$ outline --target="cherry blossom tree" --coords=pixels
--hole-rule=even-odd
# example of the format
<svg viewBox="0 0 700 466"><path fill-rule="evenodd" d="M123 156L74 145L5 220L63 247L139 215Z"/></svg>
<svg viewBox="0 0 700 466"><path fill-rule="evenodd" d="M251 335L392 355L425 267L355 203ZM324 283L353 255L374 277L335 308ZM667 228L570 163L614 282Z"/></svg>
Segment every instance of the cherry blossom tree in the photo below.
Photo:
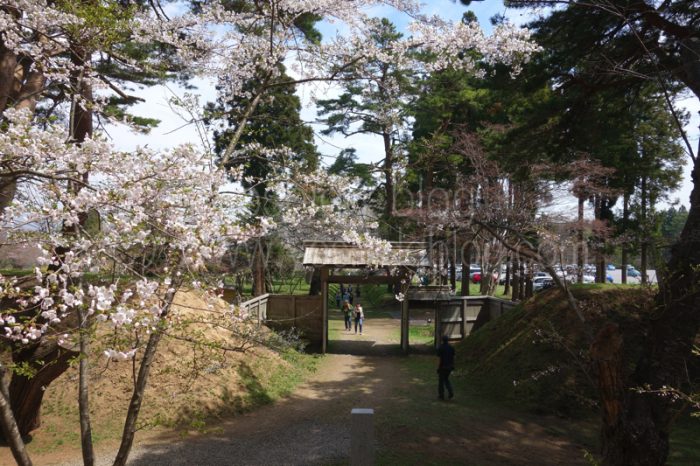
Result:
<svg viewBox="0 0 700 466"><path fill-rule="evenodd" d="M239 190L227 184L232 173L222 168L237 154L254 150L259 155L270 149L239 144L248 119L278 80L283 63L288 63L296 83L335 79L342 68L378 58L384 51L367 46L366 36L369 6L388 5L412 17L411 32L392 55L404 61L416 49L435 57L427 71L454 66L477 72L477 60L517 65L536 49L526 31L505 24L488 37L475 25L455 24L421 14L417 4L409 0L353 1L308 0L252 1L235 10L225 1L203 2L169 15L154 1L151 8L136 9L122 24L130 42L143 45L156 43L190 65L188 72L213 77L226 101L241 98L247 102L218 166L205 139L202 150L191 144L157 152L145 149L122 153L88 130L75 139L75 126L34 120L33 107L47 92L44 79L71 84L71 116L81 111L91 124L97 110L105 108L103 96L121 92L92 67L88 58L99 49L76 50L75 30L86 26L83 19L46 0L11 0L0 8L0 101L3 126L0 136L2 206L0 232L11 241L38 244L42 251L33 278L0 277L0 339L15 352L35 343L54 341L62 348L87 353L87 339L98 334L97 326L106 326L118 334L138 334L139 338L115 339L104 355L112 361L139 359L139 367L115 465L127 463L149 374L161 338L178 317L172 306L176 292L183 287L202 288L201 273L208 261L220 256L230 244L256 238L274 225L264 218L248 229L240 224ZM291 172L295 188L286 195L288 201L298 203L286 218L291 223L313 225L316 232L342 204L312 202L307 193L336 181L318 174ZM19 464L31 464L21 441L22 432L9 403L9 391L3 382L0 392L0 420ZM298 24L311 16L345 24L349 33L322 42L304 33ZM87 366L81 366L81 429L85 464L94 463L88 413ZM348 241L365 244L381 262L383 255L392 254L390 244L369 234L371 221L366 232L331 228ZM146 271L136 266L139 258L157 248L161 259ZM244 324L246 316L233 306L224 317L230 328ZM193 122L200 122L201 109L195 99L184 99ZM123 58L126 65L146 69L153 63ZM248 86L256 78L259 86Z"/></svg>

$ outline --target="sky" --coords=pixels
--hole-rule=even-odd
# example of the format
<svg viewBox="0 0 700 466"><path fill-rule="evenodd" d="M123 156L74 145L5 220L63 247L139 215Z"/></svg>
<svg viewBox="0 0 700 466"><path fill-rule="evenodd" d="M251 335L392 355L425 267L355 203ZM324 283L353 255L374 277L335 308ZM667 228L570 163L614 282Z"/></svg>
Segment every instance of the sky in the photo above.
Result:
<svg viewBox="0 0 700 466"><path fill-rule="evenodd" d="M135 89L134 93L143 97L147 101L133 107L134 114L161 119L161 124L147 135L134 134L124 127L118 126L111 126L105 129L119 150L132 150L138 146L148 146L154 149L172 148L178 144L192 142L199 144L200 138L197 131L174 112L168 103L173 97L180 96L186 91L174 85L168 87L160 86L144 89ZM315 134L315 141L326 165L330 165L342 149L355 148L359 161L367 163L381 161L383 157L383 145L380 138L367 135L357 135L346 139L342 135L326 136L319 134L324 125L316 124L317 114L312 99L312 93L318 98L336 96L339 90L334 86L305 85L298 88L297 92L302 102L302 118L313 127ZM457 1L447 0L433 0L425 3L423 12L429 14L436 14L448 19L459 21L465 11L472 10L476 15L483 29L488 33L491 29L490 18L497 14L503 14L513 23L521 25L526 23L532 16L527 10L506 9L501 0L489 0L481 2L474 2L467 9ZM695 98L690 97L680 102L691 114L691 119L686 129L694 148L698 148L698 133L700 102ZM191 83L197 88L186 92L198 94L202 104L216 100L214 83L204 78L197 78ZM370 9L370 14L380 17L386 17L396 24L400 31L406 27L409 19L404 15L399 14L387 7ZM683 184L680 190L670 195L670 200L678 199L687 206L692 186L690 179L690 164L687 164ZM335 36L338 26L323 22L317 26L325 37Z"/></svg>

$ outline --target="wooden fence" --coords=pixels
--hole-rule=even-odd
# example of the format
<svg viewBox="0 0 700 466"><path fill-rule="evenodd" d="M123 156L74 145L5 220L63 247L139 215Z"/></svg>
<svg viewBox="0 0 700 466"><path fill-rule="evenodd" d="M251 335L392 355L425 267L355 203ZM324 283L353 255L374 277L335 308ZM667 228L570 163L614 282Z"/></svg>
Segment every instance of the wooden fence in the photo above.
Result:
<svg viewBox="0 0 700 466"><path fill-rule="evenodd" d="M500 317L518 304L513 302L488 296L447 296L443 294L427 295L429 299L422 299L412 296L409 300L409 311L416 309L435 309L435 342L437 345L443 335L448 335L451 340L462 339L491 320ZM323 305L322 296L264 294L241 304L241 309L259 322L279 330L297 329L308 342L310 349L321 348L324 334Z"/></svg>
<svg viewBox="0 0 700 466"><path fill-rule="evenodd" d="M436 317L435 336L435 342L438 343L443 335L447 335L452 340L463 339L489 321L499 317L517 305L513 302L488 296L470 296L466 297L452 297L448 299L442 299L435 302Z"/></svg>
<svg viewBox="0 0 700 466"><path fill-rule="evenodd" d="M279 330L297 329L308 342L311 348L321 347L323 335L323 310L321 296L264 294L240 304L241 309L257 320L258 323L263 323L271 328Z"/></svg>

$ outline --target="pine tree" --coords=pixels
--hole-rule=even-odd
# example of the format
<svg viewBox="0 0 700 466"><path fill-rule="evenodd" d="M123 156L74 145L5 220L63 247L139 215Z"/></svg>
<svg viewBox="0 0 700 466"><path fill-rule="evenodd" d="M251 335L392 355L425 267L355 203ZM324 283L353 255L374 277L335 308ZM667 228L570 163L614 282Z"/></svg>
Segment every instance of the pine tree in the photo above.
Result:
<svg viewBox="0 0 700 466"><path fill-rule="evenodd" d="M393 58L398 57L398 52L394 50L394 45L402 36L387 19L373 21L370 36L374 46L384 52L387 58L371 60L365 64L343 69L337 78L343 83L343 91L338 98L318 100L320 121L328 126L322 133L327 134L340 133L347 137L356 134L371 134L381 137L384 157L380 169L384 179L384 202L383 217L389 229L385 233L392 238L397 234L391 228L395 210L394 200L395 194L396 164L400 158L409 116L406 107L410 94L410 86L412 71Z"/></svg>
<svg viewBox="0 0 700 466"><path fill-rule="evenodd" d="M320 158L313 140L313 131L300 117L301 104L289 77L282 71L279 77L271 83L268 96L257 105L255 110L249 118L239 141L243 147L255 142L264 148L290 149L293 155L291 159L277 158L271 159L265 154L252 151L245 151L240 155L228 160L227 165L243 168L240 179L232 180L240 182L250 195L250 199L247 205L247 221L254 225L260 217L274 217L279 214L279 200L269 186L270 182L286 170L294 166L304 170L312 171L317 168ZM229 145L230 138L237 130L241 115L248 106L247 99L238 99L234 101L219 101L208 106L208 123L217 128L214 132L215 151L220 157ZM253 295L259 295L266 292L268 279L267 268L271 238L261 238L253 247L250 254L254 288Z"/></svg>

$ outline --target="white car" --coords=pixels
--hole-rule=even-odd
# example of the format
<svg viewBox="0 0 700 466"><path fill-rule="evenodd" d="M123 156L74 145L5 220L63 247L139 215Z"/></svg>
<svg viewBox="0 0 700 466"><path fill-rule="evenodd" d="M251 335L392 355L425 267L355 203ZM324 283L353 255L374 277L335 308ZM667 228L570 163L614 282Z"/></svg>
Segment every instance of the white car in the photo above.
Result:
<svg viewBox="0 0 700 466"><path fill-rule="evenodd" d="M554 286L554 280L549 276L539 276L533 279L533 291L537 292L550 287Z"/></svg>

